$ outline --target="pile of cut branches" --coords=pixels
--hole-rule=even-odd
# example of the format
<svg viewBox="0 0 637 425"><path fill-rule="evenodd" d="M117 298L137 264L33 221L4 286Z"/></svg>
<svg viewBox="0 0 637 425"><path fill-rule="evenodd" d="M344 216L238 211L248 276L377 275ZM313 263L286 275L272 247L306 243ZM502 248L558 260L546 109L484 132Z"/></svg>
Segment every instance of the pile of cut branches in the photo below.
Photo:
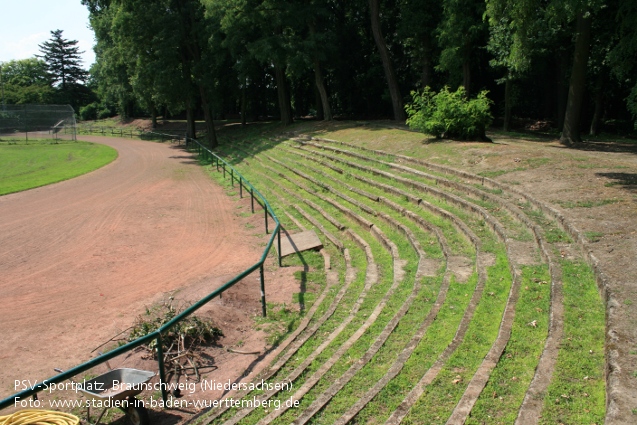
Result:
<svg viewBox="0 0 637 425"><path fill-rule="evenodd" d="M164 364L169 375L167 378L169 382L174 376L177 382L183 374L187 380L193 379L197 383L200 379L200 369L214 367L211 357L205 355L204 348L217 342L223 335L222 331L209 319L202 318L192 315L179 322L168 331L162 334L162 349L164 357ZM169 301L151 308L147 308L145 314L138 317L128 337L129 342L156 330L171 320L183 310L173 306L172 297ZM142 346L148 352L148 356L156 359L158 353L156 340L152 340L149 344Z"/></svg>

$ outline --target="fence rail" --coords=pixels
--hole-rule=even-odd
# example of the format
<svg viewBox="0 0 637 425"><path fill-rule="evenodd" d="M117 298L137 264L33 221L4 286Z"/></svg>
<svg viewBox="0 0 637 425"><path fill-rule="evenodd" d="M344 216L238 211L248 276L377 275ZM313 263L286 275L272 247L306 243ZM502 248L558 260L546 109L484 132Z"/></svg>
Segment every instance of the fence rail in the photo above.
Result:
<svg viewBox="0 0 637 425"><path fill-rule="evenodd" d="M149 131L142 129L138 129L118 127L91 125L77 125L77 134L96 134L104 136L135 137L142 139L153 139L155 138L162 141L172 140L177 141L183 141L185 138L182 132L166 132L162 133Z"/></svg>
<svg viewBox="0 0 637 425"><path fill-rule="evenodd" d="M268 231L268 214L276 224L260 259L254 264L179 314L155 331L99 356L43 381L26 390L14 394L0 401L0 410L16 405L16 401L32 396L37 399L37 393L47 389L49 385L64 381L78 374L86 371L111 359L134 349L153 340L157 340L157 357L163 401L167 401L166 377L162 344L162 335L178 323L191 315L200 308L259 268L260 276L262 315L266 315L264 264L276 236L278 244L278 262L281 266L281 225L272 208L264 196L230 164L196 140L185 137L186 147L194 147L201 158L215 162L217 169L223 169L224 177L229 171L232 186L237 181L240 186L240 196L243 196L243 188L249 190L251 197L252 212L254 213L254 199L264 208L266 235ZM158 136L162 133L144 132L144 134ZM163 135L174 139L175 135Z"/></svg>

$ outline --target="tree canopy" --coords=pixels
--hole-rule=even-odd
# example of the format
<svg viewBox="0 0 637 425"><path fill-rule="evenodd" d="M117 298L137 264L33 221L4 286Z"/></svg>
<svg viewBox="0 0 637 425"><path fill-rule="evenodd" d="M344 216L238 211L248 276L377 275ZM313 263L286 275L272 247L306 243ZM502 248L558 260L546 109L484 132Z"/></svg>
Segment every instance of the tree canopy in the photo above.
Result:
<svg viewBox="0 0 637 425"><path fill-rule="evenodd" d="M54 92L45 62L35 58L15 60L4 63L0 63L0 80L3 86L2 90L3 102L9 104L22 104L49 103L53 101Z"/></svg>
<svg viewBox="0 0 637 425"><path fill-rule="evenodd" d="M403 121L410 92L428 87L436 92L447 86L452 92L462 85L466 97L488 90L495 125L503 124L506 130L525 120L543 120L562 132L562 140L568 144L579 143L582 131L598 132L605 121L632 129L637 118L637 29L637 5L617 0L440 0L354 0L346 2L331 0L81 0L88 9L96 40L96 63L91 67L88 85L96 92L100 109L126 116L170 114L187 118L190 136L196 134L195 118L203 119L210 146L215 144L213 120L234 117L243 120L278 119L286 125L296 119L387 118ZM49 82L33 81L34 88L47 84L62 93L67 85L81 87L87 76L79 64L76 42L64 39L59 29L40 47ZM26 92L10 101L22 102L29 97Z"/></svg>

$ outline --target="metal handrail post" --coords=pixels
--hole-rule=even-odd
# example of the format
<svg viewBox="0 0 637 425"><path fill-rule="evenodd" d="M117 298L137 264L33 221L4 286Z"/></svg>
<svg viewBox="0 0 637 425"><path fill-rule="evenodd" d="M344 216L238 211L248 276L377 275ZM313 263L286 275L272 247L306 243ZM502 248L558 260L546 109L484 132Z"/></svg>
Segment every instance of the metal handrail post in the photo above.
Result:
<svg viewBox="0 0 637 425"><path fill-rule="evenodd" d="M166 403L168 399L168 395L166 389L166 382L167 384L165 370L163 349L162 344L163 344L161 334L159 332L156 340L157 346L158 365L160 378L160 383L163 401Z"/></svg>
<svg viewBox="0 0 637 425"><path fill-rule="evenodd" d="M261 293L262 313L262 317L266 317L267 313L266 308L265 291L264 276L264 269L263 262L260 267L260 283Z"/></svg>
<svg viewBox="0 0 637 425"><path fill-rule="evenodd" d="M282 226L279 226L278 231L278 259L279 267L282 267L282 263L281 246L281 232Z"/></svg>
<svg viewBox="0 0 637 425"><path fill-rule="evenodd" d="M268 234L268 213L267 206L264 204L265 220L265 233Z"/></svg>
<svg viewBox="0 0 637 425"><path fill-rule="evenodd" d="M251 210L254 215L254 197L253 190L254 189L250 188L251 202Z"/></svg>

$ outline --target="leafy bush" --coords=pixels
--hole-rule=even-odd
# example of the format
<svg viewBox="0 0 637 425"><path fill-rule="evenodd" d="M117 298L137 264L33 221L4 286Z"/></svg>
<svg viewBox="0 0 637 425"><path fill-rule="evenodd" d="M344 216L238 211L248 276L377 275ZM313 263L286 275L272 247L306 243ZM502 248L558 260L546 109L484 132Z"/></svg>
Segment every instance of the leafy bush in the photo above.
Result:
<svg viewBox="0 0 637 425"><path fill-rule="evenodd" d="M486 139L485 130L491 123L493 118L490 111L491 100L487 98L487 91L480 92L476 98L468 100L463 86L454 92L450 92L448 87L444 87L438 94L427 87L420 93L411 91L413 102L405 106L408 116L407 123L411 129L433 135L439 138L480 139Z"/></svg>
<svg viewBox="0 0 637 425"><path fill-rule="evenodd" d="M94 102L80 108L79 111L79 117L82 121L91 120L95 120L97 117L97 110L99 106L99 102Z"/></svg>
<svg viewBox="0 0 637 425"><path fill-rule="evenodd" d="M97 112L97 119L104 119L112 117L117 114L110 108L106 106L102 106Z"/></svg>
<svg viewBox="0 0 637 425"><path fill-rule="evenodd" d="M99 102L94 102L79 108L79 116L82 121L109 118L115 115L113 108Z"/></svg>

